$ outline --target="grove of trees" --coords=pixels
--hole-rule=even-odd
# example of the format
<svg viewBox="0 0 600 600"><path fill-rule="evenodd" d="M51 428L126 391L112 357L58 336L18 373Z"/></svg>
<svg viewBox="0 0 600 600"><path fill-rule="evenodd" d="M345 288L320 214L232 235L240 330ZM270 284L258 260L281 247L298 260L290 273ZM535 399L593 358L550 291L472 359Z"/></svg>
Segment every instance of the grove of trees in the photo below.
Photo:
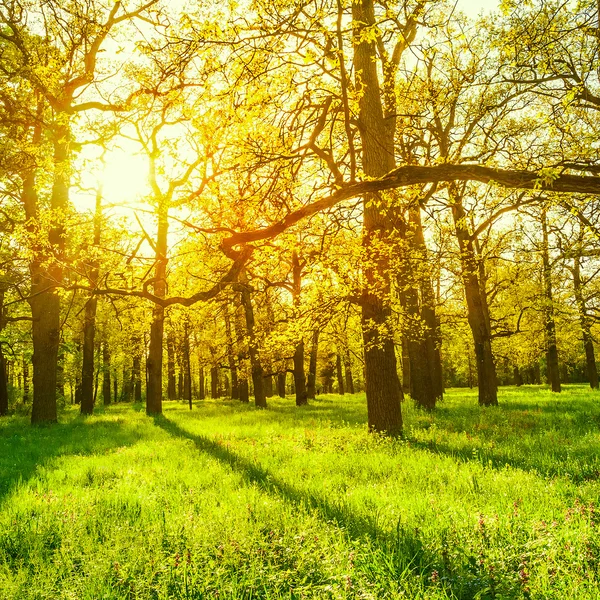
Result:
<svg viewBox="0 0 600 600"><path fill-rule="evenodd" d="M274 0L171 2L164 0L3 0L0 11L0 414L30 410L32 423L55 422L61 403L77 403L86 415L99 403L145 399L147 414L161 414L163 399L234 398L266 408L269 396L292 394L300 407L320 393L366 391L369 429L395 436L402 431L401 401L408 396L424 410L433 410L448 386L477 386L480 406L498 405L498 385L548 382L558 394L562 382L583 381L598 389L596 353L600 319L600 79L600 19L598 2L503 1L493 18L470 19L448 0Z"/></svg>

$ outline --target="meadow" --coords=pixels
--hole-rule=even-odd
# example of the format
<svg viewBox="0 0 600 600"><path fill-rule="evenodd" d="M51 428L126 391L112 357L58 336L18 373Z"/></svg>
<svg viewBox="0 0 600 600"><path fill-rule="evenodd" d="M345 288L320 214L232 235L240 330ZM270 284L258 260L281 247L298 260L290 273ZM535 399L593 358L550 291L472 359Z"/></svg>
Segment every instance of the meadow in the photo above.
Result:
<svg viewBox="0 0 600 600"><path fill-rule="evenodd" d="M405 435L396 441L367 433L365 396L323 396L306 407L296 408L291 399L271 399L267 410L222 400L196 402L192 412L180 403L167 402L162 418L147 418L141 405L118 404L81 418L74 407L63 412L57 425L32 428L25 416L0 419L0 600L71 599L75 600L320 598L341 599L545 598L600 599L600 395L583 386L569 386L558 396L541 387L501 388L499 408L479 408L476 390L452 389L432 415L404 403Z"/></svg>

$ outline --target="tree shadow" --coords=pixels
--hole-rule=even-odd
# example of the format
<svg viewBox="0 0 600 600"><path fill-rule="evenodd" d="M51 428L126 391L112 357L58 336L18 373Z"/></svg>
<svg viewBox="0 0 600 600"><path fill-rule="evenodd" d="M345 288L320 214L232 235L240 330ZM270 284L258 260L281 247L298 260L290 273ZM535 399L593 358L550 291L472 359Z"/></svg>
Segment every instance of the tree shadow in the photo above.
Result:
<svg viewBox="0 0 600 600"><path fill-rule="evenodd" d="M546 478L565 476L575 483L600 479L600 464L597 447L578 449L575 453L572 449L556 450L550 455L544 456L537 452L530 453L528 458L514 457L509 452L493 448L488 448L477 445L454 447L449 444L431 440L425 441L406 436L405 440L411 448L428 451L441 456L449 457L459 462L466 463L478 462L484 467L501 470L505 467L516 468ZM523 454L532 449L523 448Z"/></svg>
<svg viewBox="0 0 600 600"><path fill-rule="evenodd" d="M378 523L378 515L368 516L358 515L341 502L337 504L316 491L302 490L280 479L267 469L239 455L218 442L202 435L192 433L183 429L174 422L162 415L154 417L155 424L171 436L192 441L198 450L211 456L241 475L245 482L259 486L261 490L280 498L297 507L313 513L325 523L336 527L351 541L369 541L371 546L384 554L386 567L389 571L387 576L399 580L408 572L420 578L426 587L433 570L444 570L445 560L443 556L427 548L420 537L419 530L403 526L399 520L394 531L384 531ZM452 571L453 578L448 578L446 589L454 594L450 597L462 598L473 597L469 592L465 597L465 584L471 575L459 568Z"/></svg>
<svg viewBox="0 0 600 600"><path fill-rule="evenodd" d="M125 427L117 420L94 420L87 417L77 416L68 422L39 426L31 426L25 423L25 419L14 419L0 424L0 509L6 497L16 488L31 479L39 468L58 458L69 455L88 456L94 454L111 452L120 447L133 445L142 438L142 433L137 428Z"/></svg>

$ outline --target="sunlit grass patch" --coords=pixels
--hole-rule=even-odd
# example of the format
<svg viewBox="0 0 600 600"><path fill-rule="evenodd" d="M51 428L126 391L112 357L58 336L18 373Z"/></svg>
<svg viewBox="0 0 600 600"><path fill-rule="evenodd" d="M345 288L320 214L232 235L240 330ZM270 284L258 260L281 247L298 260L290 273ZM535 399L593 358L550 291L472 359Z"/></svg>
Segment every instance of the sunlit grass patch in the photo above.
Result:
<svg viewBox="0 0 600 600"><path fill-rule="evenodd" d="M364 396L328 396L298 410L290 399L273 399L265 412L230 401L204 401L190 411L177 403L166 403L164 416L152 419L128 405L118 405L85 420L69 410L56 427L32 428L18 417L0 422L0 598L553 598L594 598L600 596L599 568L598 455L600 448L598 395L570 385L559 398L537 387L501 390L501 407L481 409L470 390L450 390L434 415L417 411L408 399L404 404L405 438L393 440L367 434Z"/></svg>

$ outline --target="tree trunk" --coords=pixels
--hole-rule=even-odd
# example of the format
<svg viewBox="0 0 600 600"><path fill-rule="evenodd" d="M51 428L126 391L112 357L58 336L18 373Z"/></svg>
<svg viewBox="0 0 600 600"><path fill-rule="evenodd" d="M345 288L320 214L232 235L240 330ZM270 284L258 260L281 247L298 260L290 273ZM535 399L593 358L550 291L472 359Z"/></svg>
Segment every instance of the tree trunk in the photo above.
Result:
<svg viewBox="0 0 600 600"><path fill-rule="evenodd" d="M519 367L515 365L513 369L514 382L515 386L519 387L523 384L523 380Z"/></svg>
<svg viewBox="0 0 600 600"><path fill-rule="evenodd" d="M317 367L318 353L319 333L319 329L314 329L312 336L312 342L309 363L309 367L307 389L307 399L315 399L316 395L316 387Z"/></svg>
<svg viewBox="0 0 600 600"><path fill-rule="evenodd" d="M189 319L187 315L184 324L183 360L184 380L184 400L187 400L190 410L192 409L192 391L190 347L189 324Z"/></svg>
<svg viewBox="0 0 600 600"><path fill-rule="evenodd" d="M152 320L150 332L150 338L147 361L147 378L146 411L148 415L162 414L162 374L164 325L165 311L162 306L154 303L152 311ZM157 211L157 219L158 223L155 253L156 260L154 278L154 294L160 298L164 298L166 293L167 247L168 241L168 208L165 200L162 200Z"/></svg>
<svg viewBox="0 0 600 600"><path fill-rule="evenodd" d="M204 400L206 396L206 384L205 379L204 366L202 365L200 366L199 381L199 398L200 400Z"/></svg>
<svg viewBox="0 0 600 600"><path fill-rule="evenodd" d="M231 399L239 399L238 370L236 360L236 355L235 350L236 350L232 334L231 321L228 303L224 307L224 311L226 331L226 336L228 356L228 362L231 375Z"/></svg>
<svg viewBox="0 0 600 600"><path fill-rule="evenodd" d="M22 360L23 382L23 395L22 400L23 404L27 404L29 401L29 393L30 389L29 382L29 364L24 355Z"/></svg>
<svg viewBox="0 0 600 600"><path fill-rule="evenodd" d="M219 397L219 391L220 393L219 384L219 367L213 366L210 371L211 373L211 398L215 399Z"/></svg>
<svg viewBox="0 0 600 600"><path fill-rule="evenodd" d="M0 345L0 416L6 416L8 412L8 399L9 401L8 393L7 378L6 361Z"/></svg>
<svg viewBox="0 0 600 600"><path fill-rule="evenodd" d="M239 399L241 402L248 403L249 401L249 387L247 377L239 380Z"/></svg>
<svg viewBox="0 0 600 600"><path fill-rule="evenodd" d="M64 215L68 212L69 196L69 159L70 133L67 114L57 115L57 121L64 117L64 123L56 126L53 132L54 166L54 179L50 198L51 220L47 239L50 252L39 242L32 250L32 259L29 265L32 283L29 301L32 313L33 363L33 397L31 423L57 422L57 403L56 399L58 350L60 337L60 301L55 289L63 280L62 264L65 245ZM25 209L28 230L35 236L42 235L37 231L38 213L38 198L36 188L35 171L32 170L24 176L22 200ZM33 137L34 144L41 142L41 128L37 125Z"/></svg>
<svg viewBox="0 0 600 600"><path fill-rule="evenodd" d="M462 202L462 197L456 185L449 185L449 191L456 234L459 243L462 273L467 307L468 321L473 337L477 368L479 404L483 406L498 406L496 370L491 347L491 333L489 320L486 316L487 312L487 298L479 280L479 268L472 237L467 229L466 216Z"/></svg>
<svg viewBox="0 0 600 600"><path fill-rule="evenodd" d="M339 353L336 356L336 371L338 386L338 395L345 395L344 379L342 365L342 359Z"/></svg>
<svg viewBox="0 0 600 600"><path fill-rule="evenodd" d="M236 307L234 313L234 328L236 341L237 359L238 372L237 370L238 381L239 399L242 402L249 402L248 367L245 352L244 332L245 310L241 300L241 295L239 295L240 301Z"/></svg>
<svg viewBox="0 0 600 600"><path fill-rule="evenodd" d="M404 394L411 394L410 362L409 345L409 338L408 331L403 331L401 340L402 362L402 389ZM406 305L406 298L401 296L401 304L404 308Z"/></svg>
<svg viewBox="0 0 600 600"><path fill-rule="evenodd" d="M85 309L83 335L83 350L81 384L81 398L80 413L89 415L93 413L95 402L95 395L93 390L95 337L97 304L97 297L93 296L86 301ZM94 235L93 244L96 248L100 245L101 233L102 205L102 191L101 187L97 189L94 220ZM90 285L94 287L97 285L99 274L98 262L93 259L89 264L89 277Z"/></svg>
<svg viewBox="0 0 600 600"><path fill-rule="evenodd" d="M355 394L354 381L352 367L351 357L349 348L346 348L345 353L344 359L345 381L345 388L347 393L351 394Z"/></svg>
<svg viewBox="0 0 600 600"><path fill-rule="evenodd" d="M167 396L169 400L176 400L176 385L175 362L175 346L173 336L172 334L167 334L167 373L168 377L167 392Z"/></svg>
<svg viewBox="0 0 600 600"><path fill-rule="evenodd" d="M136 353L133 358L132 369L133 394L134 400L137 403L141 402L142 398L142 392L141 369L141 358L138 353L139 351L139 341L135 349Z"/></svg>
<svg viewBox="0 0 600 600"><path fill-rule="evenodd" d="M302 341L297 344L293 358L293 373L295 390L296 406L303 406L307 404L308 400L304 368L304 342Z"/></svg>
<svg viewBox="0 0 600 600"><path fill-rule="evenodd" d="M266 398L270 398L274 396L273 389L273 379L272 375L268 375L264 376L264 382L265 396Z"/></svg>
<svg viewBox="0 0 600 600"><path fill-rule="evenodd" d="M113 400L116 404L118 401L118 377L116 371L115 371L113 379Z"/></svg>
<svg viewBox="0 0 600 600"><path fill-rule="evenodd" d="M240 272L240 283L242 284L241 299L245 314L246 320L246 327L248 339L248 349L250 360L254 391L255 405L260 408L265 408L267 405L264 387L263 371L256 338L254 313L252 304L250 291L245 271Z"/></svg>
<svg viewBox="0 0 600 600"><path fill-rule="evenodd" d="M277 378L277 389L279 397L284 398L286 397L286 373L284 372L282 373L278 373Z"/></svg>
<svg viewBox="0 0 600 600"><path fill-rule="evenodd" d="M543 272L544 294L544 310L545 326L547 349L546 355L547 359L547 375L552 391L557 393L561 392L560 376L555 324L552 288L551 271L548 242L548 231L546 210L542 209L541 217L542 233L542 258Z"/></svg>
<svg viewBox="0 0 600 600"><path fill-rule="evenodd" d="M103 386L102 390L103 394L103 403L106 407L111 404L111 395L110 358L110 354L108 344L106 341L103 344L102 354L103 358Z"/></svg>
<svg viewBox="0 0 600 600"><path fill-rule="evenodd" d="M388 193L366 194L363 201L363 246L365 250L364 276L365 286L362 298L362 325L365 356L366 390L369 429L391 435L401 434L402 420L400 404L401 391L396 368L395 348L389 327L391 314L390 301L390 273L389 254L386 250L394 224ZM358 0L352 3L352 15L354 26L354 68L357 89L360 89L358 124L362 145L362 167L366 177L380 177L395 168L394 151L394 133L395 125L393 115L389 120L384 117L377 71L377 54L373 35L367 35L375 26L373 0Z"/></svg>
<svg viewBox="0 0 600 600"><path fill-rule="evenodd" d="M573 260L573 282L576 302L578 307L582 337L586 358L586 370L588 379L591 389L598 389L599 385L599 381L595 355L593 338L591 334L591 324L589 316L587 312L587 307L583 292L583 287L581 279L581 257L577 254Z"/></svg>
<svg viewBox="0 0 600 600"><path fill-rule="evenodd" d="M93 414L94 406L93 384L94 370L95 319L96 315L97 299L92 296L87 302L85 306L84 328L83 335L83 354L81 378L81 399L80 412L84 415L89 415Z"/></svg>

